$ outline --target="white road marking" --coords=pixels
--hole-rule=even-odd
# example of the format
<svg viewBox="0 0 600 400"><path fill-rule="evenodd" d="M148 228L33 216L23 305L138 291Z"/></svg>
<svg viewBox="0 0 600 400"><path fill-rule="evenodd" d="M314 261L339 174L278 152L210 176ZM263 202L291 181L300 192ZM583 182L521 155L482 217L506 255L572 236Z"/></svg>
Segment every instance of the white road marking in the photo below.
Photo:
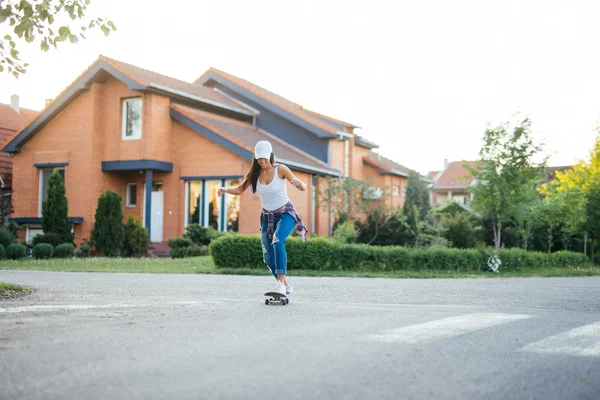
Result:
<svg viewBox="0 0 600 400"><path fill-rule="evenodd" d="M600 357L600 322L597 322L572 329L563 333L548 337L540 341L529 344L523 347L522 350L530 352L541 353L560 354L578 356Z"/></svg>
<svg viewBox="0 0 600 400"><path fill-rule="evenodd" d="M182 301L180 302L159 303L147 304L116 304L94 305L52 305L28 306L18 307L0 308L0 313L9 313L32 312L46 311L67 310L76 310L99 309L124 308L131 308L152 306L159 305L179 305L199 304L195 301Z"/></svg>
<svg viewBox="0 0 600 400"><path fill-rule="evenodd" d="M438 340L508 323L513 321L531 318L531 316L527 315L495 313L473 313L441 319L419 324L412 325L383 332L379 334L371 335L368 338L372 340L391 343L404 343L411 344L422 343L434 340Z"/></svg>

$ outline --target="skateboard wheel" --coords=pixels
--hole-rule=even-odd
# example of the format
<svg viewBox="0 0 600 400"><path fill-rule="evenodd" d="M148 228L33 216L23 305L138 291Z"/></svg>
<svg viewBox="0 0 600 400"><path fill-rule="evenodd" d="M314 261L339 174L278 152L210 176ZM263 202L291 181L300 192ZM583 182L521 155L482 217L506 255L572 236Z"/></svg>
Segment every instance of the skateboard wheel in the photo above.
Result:
<svg viewBox="0 0 600 400"><path fill-rule="evenodd" d="M269 300L267 298L265 301L266 306L267 305L269 304Z"/></svg>

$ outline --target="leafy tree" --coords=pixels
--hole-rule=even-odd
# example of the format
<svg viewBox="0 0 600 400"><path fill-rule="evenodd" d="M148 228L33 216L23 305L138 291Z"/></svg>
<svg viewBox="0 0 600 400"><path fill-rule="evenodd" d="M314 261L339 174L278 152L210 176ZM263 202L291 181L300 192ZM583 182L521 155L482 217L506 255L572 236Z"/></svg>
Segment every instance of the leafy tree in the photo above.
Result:
<svg viewBox="0 0 600 400"><path fill-rule="evenodd" d="M531 121L527 118L512 128L507 124L503 124L493 129L487 128L484 135L484 144L480 151L480 164L474 167L466 165L477 181L469 189L474 196L472 203L473 209L492 221L495 249L499 251L502 241L502 228L518 213L520 208L532 198L532 191L535 191L541 181L545 167L545 157L542 162L537 164L532 160L540 154L542 148L533 142L531 135Z"/></svg>
<svg viewBox="0 0 600 400"><path fill-rule="evenodd" d="M587 191L586 195L587 199L586 209L587 217L585 227L591 238L591 263L594 264L594 244L600 242L600 182L596 181Z"/></svg>
<svg viewBox="0 0 600 400"><path fill-rule="evenodd" d="M84 32L90 29L100 28L106 37L117 28L112 21L102 18L85 19L90 0L1 0L0 5L0 32L0 73L5 70L17 78L26 71L28 64L21 61L16 41L20 39L30 43L38 39L41 51L48 51L52 45L56 49L58 43L68 40L72 43L77 43L80 38L85 39ZM80 19L83 24L78 29L59 22L68 17L73 21Z"/></svg>
<svg viewBox="0 0 600 400"><path fill-rule="evenodd" d="M95 221L92 233L92 242L97 251L104 253L105 256L113 257L118 255L119 250L123 248L123 240L124 232L121 196L112 190L108 190L99 198L95 216Z"/></svg>
<svg viewBox="0 0 600 400"><path fill-rule="evenodd" d="M557 171L555 179L551 182L541 186L540 192L546 196L564 204L564 216L563 221L565 231L573 235L584 234L584 252L586 252L588 230L590 226L589 221L587 203L589 198L588 193L592 188L595 182L600 181L600 133L596 138L595 146L591 152L589 163L582 160L571 168L565 171Z"/></svg>
<svg viewBox="0 0 600 400"><path fill-rule="evenodd" d="M471 248L475 247L481 236L482 227L476 224L475 219L469 212L463 210L458 212L443 214L440 219L440 224L443 230L441 235L452 244L453 247L460 248Z"/></svg>
<svg viewBox="0 0 600 400"><path fill-rule="evenodd" d="M429 213L431 209L430 195L427 185L423 180L420 174L415 171L411 170L408 175L406 187L406 196L404 206L404 212L411 227L415 230L417 227L417 222L420 221L419 216L426 217ZM414 212L418 209L418 213Z"/></svg>
<svg viewBox="0 0 600 400"><path fill-rule="evenodd" d="M558 198L546 198L538 205L539 218L538 223L543 227L546 232L547 244L547 250L549 254L552 250L552 247L554 242L556 230L561 224L564 219L564 203Z"/></svg>
<svg viewBox="0 0 600 400"><path fill-rule="evenodd" d="M42 206L42 228L45 235L52 234L56 235L59 239L61 243L73 243L72 227L68 217L68 201L66 197L66 192L63 177L56 171L50 175L47 196L47 200L43 201Z"/></svg>

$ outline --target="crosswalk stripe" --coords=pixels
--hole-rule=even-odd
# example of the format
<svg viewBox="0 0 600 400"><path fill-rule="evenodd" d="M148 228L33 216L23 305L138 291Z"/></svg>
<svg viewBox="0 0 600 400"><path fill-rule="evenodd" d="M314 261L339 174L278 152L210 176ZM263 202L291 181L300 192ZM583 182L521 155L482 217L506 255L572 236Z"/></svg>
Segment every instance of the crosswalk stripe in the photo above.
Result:
<svg viewBox="0 0 600 400"><path fill-rule="evenodd" d="M459 335L523 319L532 318L528 315L493 313L472 313L441 319L419 324L412 325L383 332L378 334L370 335L368 339L378 341L392 343L402 343L413 344L431 341Z"/></svg>
<svg viewBox="0 0 600 400"><path fill-rule="evenodd" d="M527 345L521 350L538 353L563 354L567 355L600 357L600 322L591 324L581 326Z"/></svg>

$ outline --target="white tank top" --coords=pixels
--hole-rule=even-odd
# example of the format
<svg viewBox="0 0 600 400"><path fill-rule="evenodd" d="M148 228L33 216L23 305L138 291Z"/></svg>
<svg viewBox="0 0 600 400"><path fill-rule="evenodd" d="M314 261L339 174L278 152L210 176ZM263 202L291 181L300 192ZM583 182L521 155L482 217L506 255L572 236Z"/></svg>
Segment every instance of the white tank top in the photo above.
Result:
<svg viewBox="0 0 600 400"><path fill-rule="evenodd" d="M273 180L267 185L262 185L258 178L256 189L257 193L260 195L262 202L262 207L268 211L273 211L282 207L290 201L287 195L286 180L279 177L278 174L278 166L275 167Z"/></svg>

